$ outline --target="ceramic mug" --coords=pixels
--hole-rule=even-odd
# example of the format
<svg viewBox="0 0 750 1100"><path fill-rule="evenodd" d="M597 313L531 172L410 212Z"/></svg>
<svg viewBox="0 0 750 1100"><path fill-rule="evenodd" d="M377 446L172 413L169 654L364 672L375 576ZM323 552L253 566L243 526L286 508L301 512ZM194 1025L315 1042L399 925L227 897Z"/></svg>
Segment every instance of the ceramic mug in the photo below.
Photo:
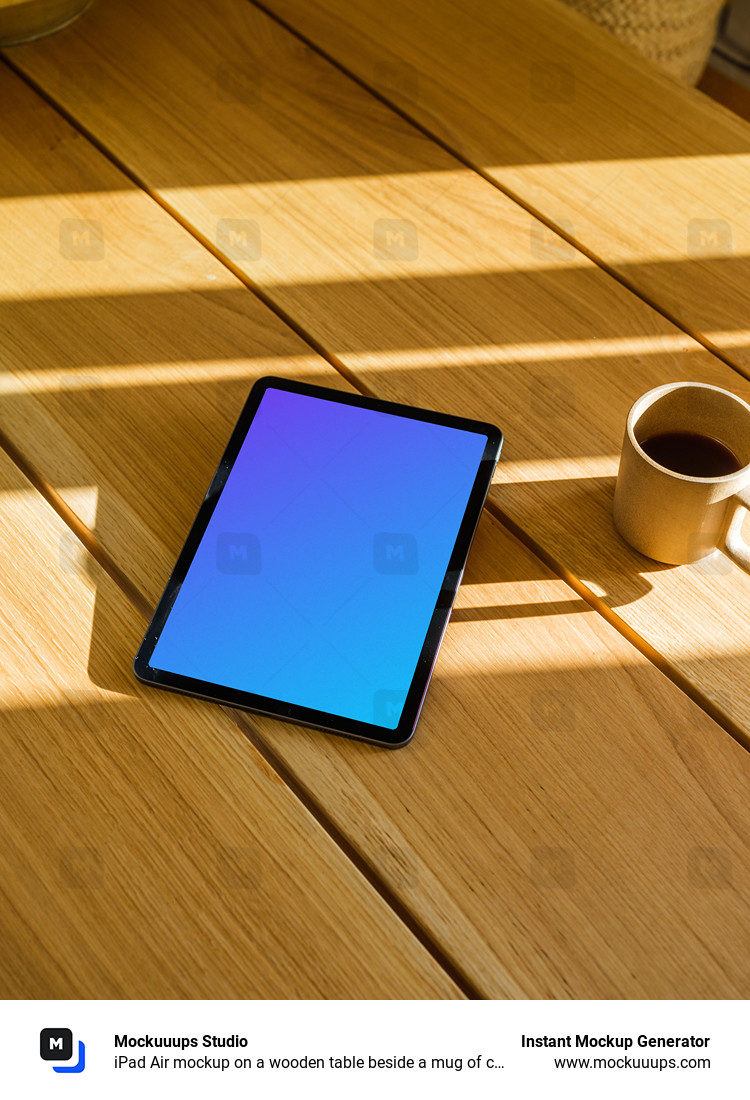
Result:
<svg viewBox="0 0 750 1100"><path fill-rule="evenodd" d="M667 564L691 564L722 548L740 565L750 572L750 547L742 538L741 529L745 513L750 507L750 406L731 392L707 384L682 382L660 386L639 397L628 414L614 501L614 519L617 530L630 545L648 557ZM665 433L688 433L718 441L736 458L738 468L719 476L689 476L659 463L648 455L641 444Z"/></svg>
<svg viewBox="0 0 750 1100"><path fill-rule="evenodd" d="M92 0L0 0L0 47L32 40L62 28L79 16Z"/></svg>

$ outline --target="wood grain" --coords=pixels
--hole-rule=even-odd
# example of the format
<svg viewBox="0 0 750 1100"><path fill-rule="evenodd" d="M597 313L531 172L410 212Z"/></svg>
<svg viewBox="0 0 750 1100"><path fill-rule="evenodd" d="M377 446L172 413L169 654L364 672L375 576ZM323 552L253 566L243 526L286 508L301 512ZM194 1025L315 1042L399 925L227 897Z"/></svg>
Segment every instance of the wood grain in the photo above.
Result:
<svg viewBox="0 0 750 1100"><path fill-rule="evenodd" d="M588 607L487 516L481 526L416 739L406 751L388 753L252 716L237 718L277 756L451 959L487 997L745 997L750 987L750 844L747 810L750 776L748 756ZM23 921L41 940L61 904L56 892L72 883L74 904L101 886L116 894L96 894L95 919L109 945L123 933L112 913L127 913L127 929L158 955L139 966L137 986L106 970L96 941L97 972L85 971L86 995L148 995L176 988L149 925L126 893L132 887L160 913L172 896L202 913L217 910L212 891L225 885L244 894L256 888L256 875L276 881L280 859L289 874L317 887L358 928L364 927L357 908L334 874L292 844L267 809L235 777L250 766L223 748L236 734L213 706L134 687L128 665L143 625L124 609L120 597L57 523L58 546L32 542L14 567L50 599L36 603L28 629L32 637L47 636L55 658L41 652L48 680L9 668L10 681L27 685L11 714L14 736L22 739L2 795L10 817L11 872L22 873L27 889L13 899ZM57 549L63 583L87 581L89 621L82 624L46 577L41 581L28 562L51 561ZM214 932L204 944L200 924L176 914L165 932L181 945L181 956L204 958L201 973L213 970ZM38 977L34 990L70 989L70 974L54 977L37 957L38 946L9 922L15 956ZM296 954L312 952L280 928L289 952L278 995L310 995L294 971ZM250 908L254 941L273 953L265 939L280 920L269 902ZM69 953L91 935L64 906L60 945ZM220 793L229 782L239 803L242 824L223 831ZM262 995L253 962L254 985L211 979L212 995ZM59 850L41 856L22 837L60 836ZM87 763L79 801L64 786L82 758ZM43 900L28 890L28 865L41 866ZM333 940L312 953L316 968L325 968ZM406 975L406 995L447 995L423 990ZM183 972L177 995L200 995ZM89 661L82 677L70 665L77 652ZM237 930L223 936L247 953ZM195 874L183 867L187 845ZM364 995L355 983L340 995ZM290 913L309 903L290 898ZM80 511L90 490L78 488ZM60 867L58 884L45 859ZM35 525L44 507L33 499ZM117 616L128 622L120 637ZM24 644L18 661L30 662Z"/></svg>
<svg viewBox="0 0 750 1100"><path fill-rule="evenodd" d="M750 126L697 91L680 86L604 30L555 0L479 0L468 10L448 0L431 3L428 25L419 1L271 0L264 6L281 16L353 73L583 247L636 290L749 374L750 340L746 312L746 288L750 272L750 208L746 199L750 162Z"/></svg>
<svg viewBox="0 0 750 1100"><path fill-rule="evenodd" d="M750 778L747 755L583 602L487 516L482 520L415 739L407 748L390 755L291 726L253 719L275 751L297 772L452 957L467 969L486 996L577 997L711 997L746 988L750 978L750 941L746 884Z"/></svg>
<svg viewBox="0 0 750 1100"><path fill-rule="evenodd" d="M750 122L750 89L739 83L730 76L709 65L704 72L698 85L699 89L715 101L726 107L735 114Z"/></svg>
<svg viewBox="0 0 750 1100"><path fill-rule="evenodd" d="M492 520L484 517L416 740L392 754L246 715L238 719L278 765L268 782L285 769L480 993L494 997L736 997L750 991L748 800L750 763L747 755L614 630ZM161 589L251 377L269 370L343 383L333 370L308 353L171 220L80 140L48 109L40 109L32 129L23 117L34 96L5 78L25 164L15 188L33 202L39 220L15 218L32 243L13 252L19 300L6 312L8 357L1 423L153 601ZM57 730L51 741L58 787L70 770L70 728L107 781L87 781L85 816L71 796L43 786L43 768L27 763L21 792L28 834L38 838L64 828L51 809L59 801L78 829L65 837L68 878L99 872L102 864L75 842L82 835L127 869L143 865L139 890L149 875L163 877L169 906L164 935L194 952L207 975L212 952L241 935L231 921L247 920L260 940L288 934L283 977L292 987L298 955L325 973L331 953L348 966L332 937L311 951L270 906L250 913L250 903L219 912L231 926L201 951L195 914L214 914L218 870L209 871L219 794L228 784L242 821L219 836L232 851L227 880L253 879L241 853L262 847L264 883L282 866L285 891L314 875L316 905L329 904L361 928L357 901L327 868L314 866L254 809L244 778L254 758L243 741L239 764L228 756L215 707L136 689L128 671L138 632L105 579L98 587L91 629L83 630L60 596L38 604L35 630L57 654L51 677L63 677L76 652L88 654L87 676L66 686L66 706L75 689L104 693L101 709L44 710ZM109 293L98 295L85 261L58 261L47 276L47 237L64 216L102 223L107 246L99 278ZM32 957L39 987L62 988L21 923L43 937L60 903L47 871L45 905L23 894L12 930L19 957ZM123 958L152 941L152 916L116 895L131 918ZM138 971L147 996L163 993L161 956ZM20 709L24 733L38 745L39 712ZM426 992L423 980L403 979L414 995L451 995L452 987ZM213 291L196 290L192 281L207 273L225 281ZM89 991L113 990L102 970L87 976ZM243 995L229 977L216 981L217 995ZM112 913L102 901L97 935L105 937ZM180 803L154 843L154 829L177 797ZM43 148L64 142L65 157L44 159ZM187 968L180 971L179 996L193 989ZM54 687L45 681L38 691L57 705ZM49 558L50 549L29 551L35 563ZM111 755L112 765L93 754L101 743ZM196 873L186 871L185 836ZM449 385L433 394L449 402ZM490 386L471 400L489 401ZM152 732L157 713L166 731ZM78 553L72 541L62 560Z"/></svg>
<svg viewBox="0 0 750 1100"><path fill-rule="evenodd" d="M245 0L220 0L196 25L183 18L174 0L122 0L95 8L76 26L49 40L12 51L14 59L175 211L369 390L390 398L496 420L506 432L505 461L491 499L562 572L583 581L591 597L648 647L740 736L750 743L750 679L746 673L750 579L721 555L697 567L665 569L632 552L616 537L609 514L626 411L637 396L654 385L681 379L705 380L750 397L749 384L497 191L397 117ZM219 449L200 446L194 497L178 523L172 504L164 503L177 457L154 469L149 393L122 385L115 404L101 400L101 421L77 433L74 394L62 392L53 418L100 469L107 466L128 506L153 524L176 552ZM72 192L65 202L86 210L95 197L75 194L85 189L110 191L95 202L123 204L123 177L100 164L87 184L83 157L64 169L54 160L55 184L43 180L50 156L28 154L44 167L11 180L27 217L6 202L12 240L50 190ZM60 300L39 285L35 302L24 304L22 336L8 363L22 379L71 311L141 306L143 298L89 299ZM177 301L163 294L152 316L164 338L155 352L141 344L135 358L160 370L171 331L179 349L190 332L165 307ZM176 456L184 430L206 436L174 387L159 391L174 436L159 446ZM74 366L99 369L132 353L81 342L77 334L63 353ZM116 216L110 230L115 279L135 279ZM680 100L685 129L702 125L708 109L694 94L672 91ZM646 140L652 124L641 103L622 140ZM237 298L217 280L209 297L226 317ZM35 457L43 469L54 460L47 431L35 433ZM124 562L125 539L113 524L101 538ZM23 416L11 405L5 419L16 440L26 439ZM131 468L107 457L119 453L135 424ZM85 92L74 92L62 77L73 60ZM63 276L70 286L88 276L79 264ZM151 237L132 235L147 265ZM542 107L526 121L541 128ZM469 34L476 21L468 18L460 33ZM3 124L15 145L11 118ZM132 57L146 61L135 74ZM425 41L441 34L438 22Z"/></svg>
<svg viewBox="0 0 750 1100"><path fill-rule="evenodd" d="M222 710L139 687L129 667L145 624L43 499L0 452L0 475L3 666L0 700L0 736L2 740L0 921L3 943L0 965L0 995L6 998L62 998L457 997L460 992ZM95 491L78 488L79 495L91 504Z"/></svg>

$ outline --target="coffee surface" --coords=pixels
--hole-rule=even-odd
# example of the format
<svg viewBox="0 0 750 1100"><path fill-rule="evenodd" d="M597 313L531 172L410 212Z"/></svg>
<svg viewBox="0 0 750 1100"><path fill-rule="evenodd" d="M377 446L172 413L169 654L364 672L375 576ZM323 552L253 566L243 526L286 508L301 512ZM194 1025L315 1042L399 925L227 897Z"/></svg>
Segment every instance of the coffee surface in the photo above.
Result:
<svg viewBox="0 0 750 1100"><path fill-rule="evenodd" d="M641 448L651 459L670 470L687 476L711 478L734 473L742 468L742 463L728 447L713 437L692 432L663 432L654 434L640 443Z"/></svg>

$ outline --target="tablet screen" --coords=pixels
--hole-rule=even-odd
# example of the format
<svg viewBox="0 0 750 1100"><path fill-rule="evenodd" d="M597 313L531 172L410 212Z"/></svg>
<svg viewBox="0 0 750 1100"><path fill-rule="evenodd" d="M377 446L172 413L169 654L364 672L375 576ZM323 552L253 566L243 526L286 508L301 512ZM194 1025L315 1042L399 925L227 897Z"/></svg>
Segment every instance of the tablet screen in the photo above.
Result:
<svg viewBox="0 0 750 1100"><path fill-rule="evenodd" d="M488 439L484 434L270 386L262 396L148 660L151 667L182 677L392 730L398 726Z"/></svg>

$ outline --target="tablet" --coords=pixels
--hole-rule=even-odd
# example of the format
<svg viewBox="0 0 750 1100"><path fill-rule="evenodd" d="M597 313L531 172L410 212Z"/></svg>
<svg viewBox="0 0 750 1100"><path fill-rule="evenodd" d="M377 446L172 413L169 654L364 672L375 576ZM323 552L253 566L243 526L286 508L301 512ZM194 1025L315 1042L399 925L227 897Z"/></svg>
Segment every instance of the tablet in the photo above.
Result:
<svg viewBox="0 0 750 1100"><path fill-rule="evenodd" d="M503 434L493 425L269 376L254 384L134 662L136 676L150 684L390 747L405 744L413 734L475 530L501 448Z"/></svg>

